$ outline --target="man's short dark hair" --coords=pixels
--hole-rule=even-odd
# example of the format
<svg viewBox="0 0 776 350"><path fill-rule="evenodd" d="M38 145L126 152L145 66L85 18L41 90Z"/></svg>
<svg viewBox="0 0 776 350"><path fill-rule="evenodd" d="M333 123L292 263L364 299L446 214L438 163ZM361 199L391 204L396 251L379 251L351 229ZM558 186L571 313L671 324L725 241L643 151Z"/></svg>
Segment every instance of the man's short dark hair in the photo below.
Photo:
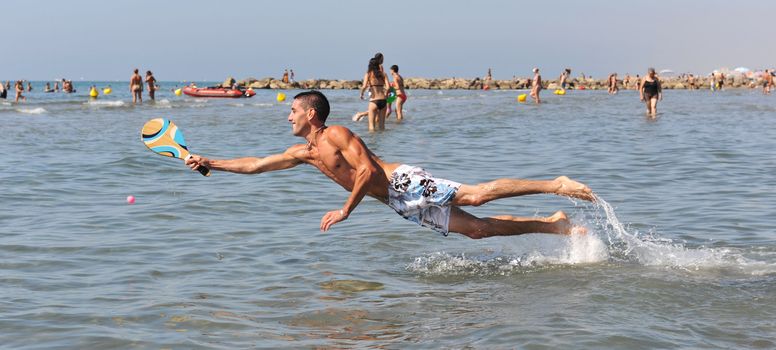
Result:
<svg viewBox="0 0 776 350"><path fill-rule="evenodd" d="M303 108L307 109L311 108L315 110L318 118L324 124L330 112L330 107L327 97L319 91L312 90L297 94L293 99L299 99L301 103Z"/></svg>

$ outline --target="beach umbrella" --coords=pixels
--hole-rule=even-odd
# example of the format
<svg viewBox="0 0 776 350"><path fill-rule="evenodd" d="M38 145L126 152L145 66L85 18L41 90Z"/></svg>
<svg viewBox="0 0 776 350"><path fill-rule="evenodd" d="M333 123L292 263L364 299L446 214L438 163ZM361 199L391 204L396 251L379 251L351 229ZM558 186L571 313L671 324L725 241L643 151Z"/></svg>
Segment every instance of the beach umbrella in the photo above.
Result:
<svg viewBox="0 0 776 350"><path fill-rule="evenodd" d="M659 71L659 74L666 75L671 75L675 73L673 70L668 69L664 69Z"/></svg>
<svg viewBox="0 0 776 350"><path fill-rule="evenodd" d="M743 67L738 67L734 69L734 72L739 72L737 73L745 74L751 71L749 68Z"/></svg>

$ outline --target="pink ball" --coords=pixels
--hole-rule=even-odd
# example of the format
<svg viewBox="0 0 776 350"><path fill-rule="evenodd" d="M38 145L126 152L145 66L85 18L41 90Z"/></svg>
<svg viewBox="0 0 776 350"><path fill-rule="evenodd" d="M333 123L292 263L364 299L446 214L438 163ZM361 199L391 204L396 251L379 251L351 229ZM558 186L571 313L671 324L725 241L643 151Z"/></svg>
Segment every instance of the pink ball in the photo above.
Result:
<svg viewBox="0 0 776 350"><path fill-rule="evenodd" d="M126 200L128 204L134 204L135 202L135 197L131 195L129 195Z"/></svg>

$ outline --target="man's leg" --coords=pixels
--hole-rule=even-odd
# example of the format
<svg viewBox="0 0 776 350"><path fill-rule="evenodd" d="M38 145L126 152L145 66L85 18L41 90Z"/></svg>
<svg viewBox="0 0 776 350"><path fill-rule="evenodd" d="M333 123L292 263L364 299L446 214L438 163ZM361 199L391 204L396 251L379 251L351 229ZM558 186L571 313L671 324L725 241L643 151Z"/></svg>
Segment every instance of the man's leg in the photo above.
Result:
<svg viewBox="0 0 776 350"><path fill-rule="evenodd" d="M455 206L451 206L450 220L448 226L449 231L462 234L473 239L478 239L496 236L507 236L531 233L570 234L574 227L563 212L559 211L550 217L538 218L527 218L508 216L499 216L483 218L479 218Z"/></svg>
<svg viewBox="0 0 776 350"><path fill-rule="evenodd" d="M533 180L511 179L500 179L489 182L476 185L461 185L456 194L452 204L456 206L465 206L469 205L478 206L486 203L495 199L542 193L553 194L577 198L590 201L594 200L592 192L588 187L581 183L572 180L565 176L561 176L553 180Z"/></svg>

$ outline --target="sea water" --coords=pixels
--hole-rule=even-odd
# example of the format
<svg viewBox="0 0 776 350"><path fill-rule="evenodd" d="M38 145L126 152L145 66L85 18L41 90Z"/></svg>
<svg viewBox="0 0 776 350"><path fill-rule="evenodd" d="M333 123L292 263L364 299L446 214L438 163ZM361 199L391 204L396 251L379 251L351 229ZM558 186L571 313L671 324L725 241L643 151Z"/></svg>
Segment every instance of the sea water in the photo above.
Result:
<svg viewBox="0 0 776 350"><path fill-rule="evenodd" d="M776 232L776 97L762 95L758 90L666 91L656 119L647 118L635 92L570 91L564 97L545 93L543 106L516 103L517 91L410 90L403 123L390 118L384 132L368 133L365 121L353 123L349 116L368 107L355 91L325 91L333 107L328 123L350 126L384 160L421 166L440 177L471 184L503 177L550 179L563 174L588 184L599 198L595 204L545 194L505 199L467 210L476 215L547 216L560 209L589 230L587 235L563 236L540 234L472 240L452 232L448 238L404 220L384 205L367 197L349 217L324 234L318 230L321 216L342 206L349 194L308 165L258 176L215 172L208 179L184 167L181 161L152 154L139 139L144 121L159 117L171 118L183 131L192 152L216 158L274 155L303 140L291 135L287 117L292 99L277 103L274 90L259 90L254 98L218 100L175 96L172 91L183 83L163 83L155 101L134 105L122 82L76 82L76 94L43 93L39 82L23 104L0 100L3 136L0 140L0 345L14 349L83 348L441 348L776 348ZM114 93L89 100L88 86L113 86Z"/></svg>

